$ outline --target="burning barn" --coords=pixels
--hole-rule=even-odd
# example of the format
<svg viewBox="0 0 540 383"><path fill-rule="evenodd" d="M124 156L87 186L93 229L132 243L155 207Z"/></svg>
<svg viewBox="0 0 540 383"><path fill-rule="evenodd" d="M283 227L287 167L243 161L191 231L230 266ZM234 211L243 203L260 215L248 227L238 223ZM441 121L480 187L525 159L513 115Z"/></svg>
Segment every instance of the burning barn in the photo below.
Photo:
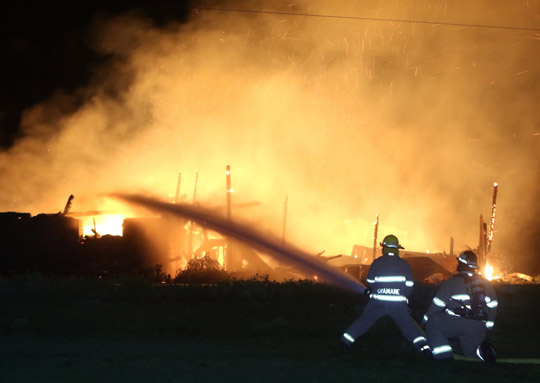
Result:
<svg viewBox="0 0 540 383"><path fill-rule="evenodd" d="M6 212L0 214L0 273L7 275L36 271L51 275L95 276L114 275L120 273L145 273L159 265L163 271L173 276L187 265L192 258L210 257L223 266L230 273L243 273L247 270L252 274L275 274L262 256L240 241L226 238L192 221L165 216L141 217L125 217L114 212L93 211L83 212L72 211L71 206L74 198L71 194L63 212L33 216L29 213ZM232 207L230 195L226 208L230 217ZM237 205L241 208L259 205L253 202ZM175 200L179 200L180 177ZM230 191L230 170L227 174ZM108 232L121 233L113 236Z"/></svg>
<svg viewBox="0 0 540 383"><path fill-rule="evenodd" d="M159 265L162 271L173 276L186 267L190 260L205 257L212 259L231 275L247 276L256 274L269 276L274 279L313 277L287 263L283 263L257 250L259 243L237 231L229 230L237 224L232 222L232 208L258 207L259 203L233 204L231 196L231 173L228 165L226 171L226 206L207 210L186 210L181 217L168 215L166 208L159 216L147 217L128 217L121 220L122 235L100 234L102 227L96 224L96 216L103 215L101 222L107 222L106 217L111 216L116 222L118 214L95 211L80 213L70 211L74 196L70 196L63 213L38 215L33 217L28 213L5 212L0 215L0 225L2 232L0 271L5 274L21 273L35 269L51 275L101 276L122 273L147 273ZM455 257L452 238L449 253L426 253L403 250L400 255L410 264L415 281L444 280L451 276L455 268ZM354 244L351 255L322 256L323 252L314 257L343 270L359 280L365 280L370 263L379 255L377 240L379 220L377 215L373 248ZM490 232L481 217L480 244L478 250L482 266L487 266L488 249L493 237L492 232L494 224L497 185L495 184ZM285 240L287 209L286 198L283 214L281 239L262 239L271 245L262 246L274 253L288 250ZM85 234L84 221L71 216L92 216L90 234ZM180 177L179 177L174 206L179 206ZM103 224L104 229L115 231L109 224ZM221 222L216 226L215 221Z"/></svg>

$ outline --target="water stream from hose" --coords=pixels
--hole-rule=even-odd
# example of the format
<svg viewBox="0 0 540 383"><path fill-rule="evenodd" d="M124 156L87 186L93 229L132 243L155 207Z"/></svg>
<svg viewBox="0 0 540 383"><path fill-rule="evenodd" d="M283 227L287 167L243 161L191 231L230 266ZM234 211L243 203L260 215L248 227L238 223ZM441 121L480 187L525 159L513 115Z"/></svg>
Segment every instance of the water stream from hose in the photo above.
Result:
<svg viewBox="0 0 540 383"><path fill-rule="evenodd" d="M292 245L283 246L281 239L271 234L260 231L247 224L222 217L210 210L202 207L185 204L172 204L142 195L119 193L115 193L110 196L131 204L136 205L159 213L188 219L196 222L200 225L217 232L225 236L237 239L257 250L272 257L277 260L292 266L308 274L316 275L319 280L353 292L362 294L365 289L364 285L348 274L332 266L310 254Z"/></svg>

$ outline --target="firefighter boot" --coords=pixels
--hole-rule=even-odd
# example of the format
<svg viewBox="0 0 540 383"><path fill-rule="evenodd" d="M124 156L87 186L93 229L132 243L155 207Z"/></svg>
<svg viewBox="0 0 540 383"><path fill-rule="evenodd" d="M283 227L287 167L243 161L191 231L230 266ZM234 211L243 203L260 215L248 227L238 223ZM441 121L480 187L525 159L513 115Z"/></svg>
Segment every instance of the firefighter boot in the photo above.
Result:
<svg viewBox="0 0 540 383"><path fill-rule="evenodd" d="M477 350L477 354L486 364L491 366L496 364L496 353L494 347L487 341L483 341L480 345Z"/></svg>

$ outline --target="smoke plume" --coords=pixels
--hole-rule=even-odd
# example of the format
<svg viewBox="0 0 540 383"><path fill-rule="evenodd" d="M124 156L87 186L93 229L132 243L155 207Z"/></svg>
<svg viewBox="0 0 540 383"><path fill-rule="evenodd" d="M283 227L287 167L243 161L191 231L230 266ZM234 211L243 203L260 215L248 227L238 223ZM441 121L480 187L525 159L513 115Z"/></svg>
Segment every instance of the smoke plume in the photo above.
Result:
<svg viewBox="0 0 540 383"><path fill-rule="evenodd" d="M349 1L333 2L301 0L294 3L238 1L219 2L219 8L253 10L257 13L211 10L217 3L197 2L187 22L158 27L150 19L129 13L119 17L95 19L90 39L93 49L105 58L90 83L70 95L59 92L24 113L22 125L24 136L9 150L0 154L1 209L36 213L60 211L70 193L75 195L74 210L120 210L125 208L99 196L112 191L147 192L163 197L174 197L178 172L182 173L181 193L191 203L196 171L200 171L197 200L203 206L225 205L225 165L232 166L233 203L260 201L259 207L233 208L233 215L253 221L263 230L281 234L284 198L288 196L286 240L315 253L350 254L353 244L372 245L375 216L380 213L379 236L394 233L408 250L448 251L451 236L459 249L478 246L479 214L489 221L493 182L500 184L493 251L506 257L524 271L539 270L537 239L540 209L537 203L540 168L540 42L538 1L414 1ZM520 27L525 29L495 28L482 26Z"/></svg>

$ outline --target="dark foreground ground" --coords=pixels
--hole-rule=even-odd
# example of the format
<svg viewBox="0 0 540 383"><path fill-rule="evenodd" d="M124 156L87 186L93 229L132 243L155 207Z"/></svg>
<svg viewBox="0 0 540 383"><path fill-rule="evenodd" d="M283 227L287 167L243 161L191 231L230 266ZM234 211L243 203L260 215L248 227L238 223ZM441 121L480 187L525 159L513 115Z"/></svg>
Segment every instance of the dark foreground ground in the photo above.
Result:
<svg viewBox="0 0 540 383"><path fill-rule="evenodd" d="M212 286L152 286L150 282L138 279L108 280L53 280L34 275L13 279L0 279L0 382L333 382L389 382L400 381L423 382L540 382L540 364L515 362L527 358L540 363L540 285L497 285L500 301L500 314L492 338L500 357L514 361L487 368L483 363L458 360L451 364L423 360L402 337L390 321L381 321L358 341L351 353L343 355L337 347L341 333L361 311L364 303L355 295L320 284L305 282L272 283L265 281L240 281ZM413 316L419 321L437 288L431 285L416 285L411 302Z"/></svg>

